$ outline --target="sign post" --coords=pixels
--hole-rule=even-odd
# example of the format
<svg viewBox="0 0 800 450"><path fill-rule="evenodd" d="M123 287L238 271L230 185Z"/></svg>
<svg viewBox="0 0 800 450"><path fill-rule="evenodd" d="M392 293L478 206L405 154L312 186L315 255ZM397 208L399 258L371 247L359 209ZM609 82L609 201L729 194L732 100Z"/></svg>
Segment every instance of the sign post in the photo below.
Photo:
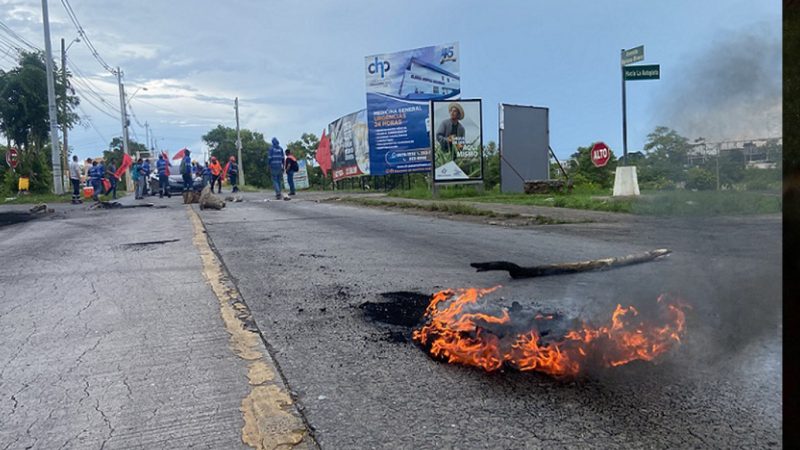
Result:
<svg viewBox="0 0 800 450"><path fill-rule="evenodd" d="M18 153L16 149L12 147L8 149L5 155L6 162L8 166L12 167L12 170L16 168L18 164Z"/></svg>
<svg viewBox="0 0 800 450"><path fill-rule="evenodd" d="M590 153L592 163L597 167L605 167L610 159L611 152L607 145L602 142L598 142L593 144Z"/></svg>

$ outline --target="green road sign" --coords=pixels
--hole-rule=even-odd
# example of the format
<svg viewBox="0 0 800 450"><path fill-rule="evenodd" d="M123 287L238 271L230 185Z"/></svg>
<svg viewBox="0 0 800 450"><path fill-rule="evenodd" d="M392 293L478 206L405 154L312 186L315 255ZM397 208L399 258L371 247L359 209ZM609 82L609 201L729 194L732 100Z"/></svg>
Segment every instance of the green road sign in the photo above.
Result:
<svg viewBox="0 0 800 450"><path fill-rule="evenodd" d="M636 62L644 60L644 46L642 45L632 49L622 51L621 64L624 66Z"/></svg>
<svg viewBox="0 0 800 450"><path fill-rule="evenodd" d="M623 68L624 72L624 80L649 80L660 79L660 65L654 64L656 65L647 65L627 66Z"/></svg>

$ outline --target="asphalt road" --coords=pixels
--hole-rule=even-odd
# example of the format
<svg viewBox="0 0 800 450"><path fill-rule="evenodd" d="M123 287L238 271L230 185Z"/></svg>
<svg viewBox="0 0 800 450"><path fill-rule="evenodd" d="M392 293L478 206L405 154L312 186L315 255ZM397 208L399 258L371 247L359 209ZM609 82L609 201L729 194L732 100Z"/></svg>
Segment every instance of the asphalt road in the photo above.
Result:
<svg viewBox="0 0 800 450"><path fill-rule="evenodd" d="M318 444L323 448L758 448L781 446L781 217L689 219L631 219L617 222L508 227L297 199L290 202L264 201L264 194L248 194L248 202L231 204L223 210L201 212L209 237L245 299ZM664 291L681 297L691 305L684 344L657 364L635 363L568 383L537 374L508 372L487 374L475 369L444 364L428 357L417 346L387 338L387 326L366 320L358 306L390 291L432 292L449 287L486 287L504 285L493 301L548 309L589 320L607 320L617 302L647 307ZM662 247L672 248L675 254L662 261L608 271L513 281L503 272L475 273L468 263L503 259L529 265L617 256Z"/></svg>
<svg viewBox="0 0 800 450"><path fill-rule="evenodd" d="M257 334L244 330L233 314L226 314L235 294L213 267L214 261L201 227L195 228L188 209L176 199L152 200L165 208L89 210L87 206L55 205L56 213L30 217L23 213L28 207L2 207L0 217L0 253L3 258L0 279L0 449L226 448L246 448L254 442L295 442L302 437L303 421L291 414L294 410ZM305 440L298 448L314 448L313 441Z"/></svg>

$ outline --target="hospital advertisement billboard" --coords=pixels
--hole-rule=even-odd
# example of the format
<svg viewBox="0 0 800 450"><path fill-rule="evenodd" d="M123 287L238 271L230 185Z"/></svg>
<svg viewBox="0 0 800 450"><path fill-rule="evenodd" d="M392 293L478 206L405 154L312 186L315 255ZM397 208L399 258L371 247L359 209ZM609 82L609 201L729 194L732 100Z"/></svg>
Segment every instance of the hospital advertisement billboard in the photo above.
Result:
<svg viewBox="0 0 800 450"><path fill-rule="evenodd" d="M341 117L329 125L329 131L331 146L333 180L337 181L342 179L364 175L370 175L370 162L367 124L366 120L367 110L361 110Z"/></svg>
<svg viewBox="0 0 800 450"><path fill-rule="evenodd" d="M431 152L429 106L431 100L457 99L460 95L460 59L458 42L393 53L365 57L365 67L367 102L367 116L370 156L370 170L372 175L431 171Z"/></svg>

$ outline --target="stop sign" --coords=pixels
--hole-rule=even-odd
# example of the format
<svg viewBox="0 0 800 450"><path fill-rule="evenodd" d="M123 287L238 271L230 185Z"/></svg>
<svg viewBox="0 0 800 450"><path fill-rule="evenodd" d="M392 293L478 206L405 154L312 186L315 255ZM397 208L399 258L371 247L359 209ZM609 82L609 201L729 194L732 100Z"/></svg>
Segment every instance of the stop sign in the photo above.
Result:
<svg viewBox="0 0 800 450"><path fill-rule="evenodd" d="M605 143L601 142L593 143L590 153L592 163L597 167L601 167L605 166L608 162L611 155L611 151Z"/></svg>
<svg viewBox="0 0 800 450"><path fill-rule="evenodd" d="M5 156L7 164L13 169L17 168L18 162L18 153L16 149L14 148L9 148Z"/></svg>

